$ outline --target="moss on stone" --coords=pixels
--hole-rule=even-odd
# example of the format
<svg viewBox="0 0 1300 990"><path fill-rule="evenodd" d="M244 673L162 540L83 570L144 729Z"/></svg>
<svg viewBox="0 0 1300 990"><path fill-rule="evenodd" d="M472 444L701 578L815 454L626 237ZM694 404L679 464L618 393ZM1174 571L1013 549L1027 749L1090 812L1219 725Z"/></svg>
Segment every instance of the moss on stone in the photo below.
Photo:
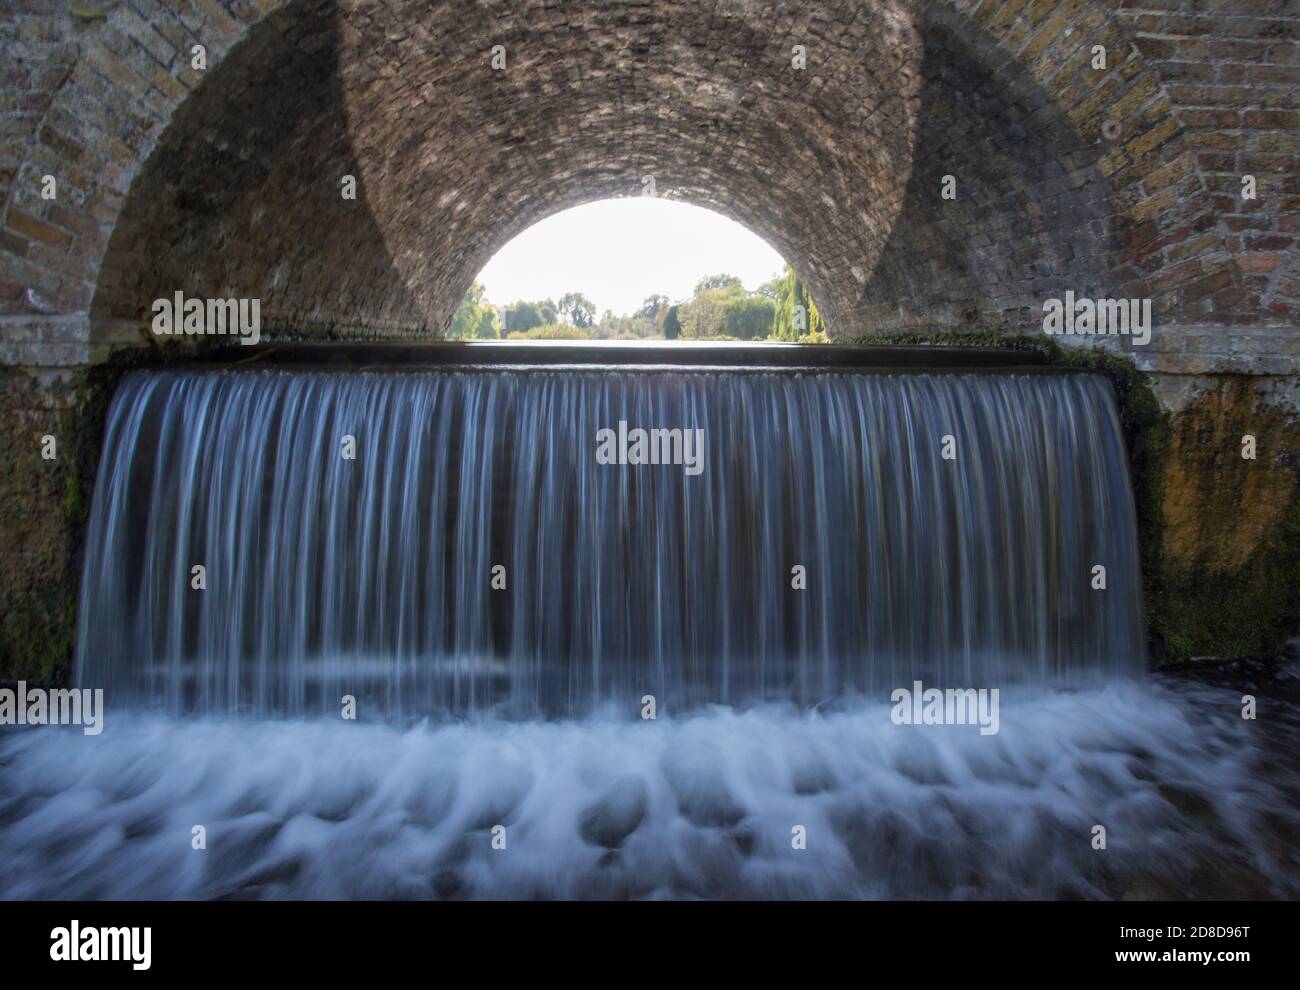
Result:
<svg viewBox="0 0 1300 990"><path fill-rule="evenodd" d="M0 429L7 440L0 452L0 680L54 681L63 675L70 655L74 586L65 582L63 567L68 551L65 492L72 444L62 425L62 411L68 399L68 384L56 378L44 380L15 368L0 370ZM56 457L47 461L42 455L46 434L55 437Z"/></svg>
<svg viewBox="0 0 1300 990"><path fill-rule="evenodd" d="M80 370L71 380L44 380L17 367L0 370L0 425L11 442L0 454L0 568L5 582L0 592L0 681L64 684L71 677L83 546L108 409L122 375L135 368L160 367L194 359L194 348L175 346L123 349L105 363ZM38 439L46 431L57 437L58 457L52 462L40 458Z"/></svg>
<svg viewBox="0 0 1300 990"><path fill-rule="evenodd" d="M23 680L30 684L58 686L66 683L71 660L76 608L73 594L51 595L39 609L30 609L16 614L4 631L6 654L0 672L0 681L9 682Z"/></svg>
<svg viewBox="0 0 1300 990"><path fill-rule="evenodd" d="M1279 652L1300 618L1300 418L1260 397L1255 381L1246 376L1222 376L1176 415L1162 493L1165 612L1169 654L1174 657L1271 655ZM1242 458L1242 437L1255 436L1257 457Z"/></svg>

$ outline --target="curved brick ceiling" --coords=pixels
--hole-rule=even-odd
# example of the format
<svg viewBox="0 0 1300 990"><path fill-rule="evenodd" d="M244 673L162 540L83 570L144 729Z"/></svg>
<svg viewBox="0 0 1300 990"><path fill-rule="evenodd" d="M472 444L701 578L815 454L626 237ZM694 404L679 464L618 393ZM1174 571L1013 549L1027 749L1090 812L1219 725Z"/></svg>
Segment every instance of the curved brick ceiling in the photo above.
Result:
<svg viewBox="0 0 1300 990"><path fill-rule="evenodd" d="M911 164L920 46L906 11L889 0L875 4L835 3L815 21L805 11L758 19L737 3L733 16L694 2L655 5L613 4L578 13L561 4L524 14L498 4L295 3L257 27L180 109L132 191L106 262L96 311L130 319L171 288L262 296L264 312L294 324L442 327L472 277L508 239L552 212L595 199L642 194L651 176L656 194L713 208L758 232L796 265L834 320L846 323L898 215ZM356 175L361 197L349 203L338 194L341 176ZM806 44L808 69L792 67L795 43ZM490 65L494 45L505 46L506 68Z"/></svg>
<svg viewBox="0 0 1300 990"><path fill-rule="evenodd" d="M424 17L411 16L425 4L394 2L367 5L365 19L348 17L340 33L339 70L348 125L370 206L399 272L425 310L441 318L481 266L514 235L551 213L594 199L642 194L652 177L655 194L709 207L750 227L792 261L833 313L846 320L898 214L911 165L920 46L907 12L896 1L825 3L816 26L801 8L732 4L556 4L524 17L507 15L508 7L443 5ZM792 66L794 42L804 42L809 66L801 71ZM505 69L492 69L489 53L498 44L504 51Z"/></svg>
<svg viewBox="0 0 1300 990"><path fill-rule="evenodd" d="M550 213L597 198L639 194L650 175L658 193L718 210L767 238L802 274L839 335L918 325L1029 325L1048 294L1155 295L1158 320L1192 320L1241 299L1207 195L1158 83L1098 3L1047 4L1041 17L1020 5L971 4L954 0L817 0L797 5L748 0L520 4L387 0L263 0L266 10L179 105L129 190L98 273L92 311L98 322L140 319L153 299L181 288L193 295L258 295L272 332L376 335L439 332L478 269L511 237ZM1087 64L1092 41L1106 42L1114 61L1100 74ZM360 196L352 203L338 195L342 175L357 176ZM795 44L806 46L807 68L790 65ZM494 45L505 46L506 69L490 66ZM941 183L952 175L957 199L941 198Z"/></svg>

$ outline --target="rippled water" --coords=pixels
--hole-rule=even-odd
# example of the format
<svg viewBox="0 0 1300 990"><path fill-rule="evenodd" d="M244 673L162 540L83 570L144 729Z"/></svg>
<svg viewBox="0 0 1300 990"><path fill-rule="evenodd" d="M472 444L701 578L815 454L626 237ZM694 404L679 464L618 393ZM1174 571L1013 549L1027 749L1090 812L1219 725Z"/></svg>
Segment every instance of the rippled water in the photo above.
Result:
<svg viewBox="0 0 1300 990"><path fill-rule="evenodd" d="M262 721L109 714L102 737L45 727L0 734L0 896L8 898L956 897L1296 897L1300 892L1297 828L1296 708L1273 705L1257 723L1240 718L1240 691L1152 679L1111 683L1084 690L1003 692L1000 733L982 737L973 726L894 726L887 705L860 701L827 711L709 709L675 720L482 721L403 728L336 721ZM207 828L207 850L190 849L194 825ZM1108 849L1091 849L1092 828L1106 826ZM792 849L793 827L805 827L807 849ZM505 825L506 849L491 847L495 825Z"/></svg>

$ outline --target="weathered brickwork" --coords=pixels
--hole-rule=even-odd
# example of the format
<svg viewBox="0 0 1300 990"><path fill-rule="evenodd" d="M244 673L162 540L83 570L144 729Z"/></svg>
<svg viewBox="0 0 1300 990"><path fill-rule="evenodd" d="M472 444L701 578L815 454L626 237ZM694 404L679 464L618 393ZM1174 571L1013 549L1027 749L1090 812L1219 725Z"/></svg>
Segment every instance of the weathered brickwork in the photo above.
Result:
<svg viewBox="0 0 1300 990"><path fill-rule="evenodd" d="M722 210L768 238L800 269L841 334L931 326L1032 328L1044 297L1062 292L1153 297L1159 324L1294 326L1297 318L1296 15L1285 1L827 0L797 5L757 0L412 4L409 0L104 0L76 4L23 0L4 26L4 213L0 236L0 315L65 318L44 333L54 355L69 316L82 315L90 344L139 339L129 327L152 298L180 286L196 293L258 294L275 325L303 332L436 334L477 269L512 235L548 213L596 197L639 194L651 174L659 192ZM336 195L344 174L360 180L356 203ZM1256 175L1258 199L1241 199L1241 175ZM59 199L42 200L40 178L58 178ZM491 69L490 49L505 45L507 69ZM192 45L206 46L207 69L191 67ZM806 45L807 69L791 66L793 45ZM939 196L945 174L957 180L956 200ZM1094 45L1106 47L1106 67L1093 67Z"/></svg>
<svg viewBox="0 0 1300 990"><path fill-rule="evenodd" d="M1134 35L1136 47L1160 75L1183 128L1183 142L1210 197L1210 206L1226 253L1240 272L1240 304L1233 309L1233 323L1299 323L1300 319L1300 180L1296 179L1300 143L1300 10L1292 0L1240 0L1230 3L1200 3L1189 0L1126 0L1118 12L1120 21ZM1194 256L1198 236L1190 229L1170 255L1176 260ZM1242 176L1255 176L1259 198L1249 202L1241 197Z"/></svg>
<svg viewBox="0 0 1300 990"><path fill-rule="evenodd" d="M69 511L71 467L75 459L72 441L66 430L72 390L61 372L31 373L15 368L0 368L0 426L6 439L4 454L0 459L0 678L29 676L35 680L50 680L67 667L70 657L76 590L73 514ZM45 459L43 437L54 437L53 459Z"/></svg>
<svg viewBox="0 0 1300 990"><path fill-rule="evenodd" d="M229 55L212 84L201 87L174 114L171 125L141 173L113 232L100 273L92 312L97 321L141 321L153 299L183 288L195 293L261 298L263 319L305 335L342 324L378 334L394 329L436 332L394 268L382 231L373 219L341 92L337 50L338 32L331 3L301 3L288 8ZM347 175L358 177L358 199L343 200L340 180ZM212 129L211 120L228 122Z"/></svg>

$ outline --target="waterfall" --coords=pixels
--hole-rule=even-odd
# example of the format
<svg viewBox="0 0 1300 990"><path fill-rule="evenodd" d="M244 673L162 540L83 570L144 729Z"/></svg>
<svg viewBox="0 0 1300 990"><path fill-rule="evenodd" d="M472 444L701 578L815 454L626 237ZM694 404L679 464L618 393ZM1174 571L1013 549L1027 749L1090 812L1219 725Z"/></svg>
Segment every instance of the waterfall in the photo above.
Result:
<svg viewBox="0 0 1300 990"><path fill-rule="evenodd" d="M427 371L169 370L128 374L111 403L86 542L74 676L116 702L152 703L173 711L338 714L343 696L395 717L492 712L513 717L572 715L610 706L633 716L651 694L660 711L784 698L805 705L912 685L977 688L1021 681L1066 684L1140 668L1143 639L1134 510L1115 400L1107 380L1091 374L549 368ZM684 463L599 463L599 437L665 429L700 441L698 473Z"/></svg>

